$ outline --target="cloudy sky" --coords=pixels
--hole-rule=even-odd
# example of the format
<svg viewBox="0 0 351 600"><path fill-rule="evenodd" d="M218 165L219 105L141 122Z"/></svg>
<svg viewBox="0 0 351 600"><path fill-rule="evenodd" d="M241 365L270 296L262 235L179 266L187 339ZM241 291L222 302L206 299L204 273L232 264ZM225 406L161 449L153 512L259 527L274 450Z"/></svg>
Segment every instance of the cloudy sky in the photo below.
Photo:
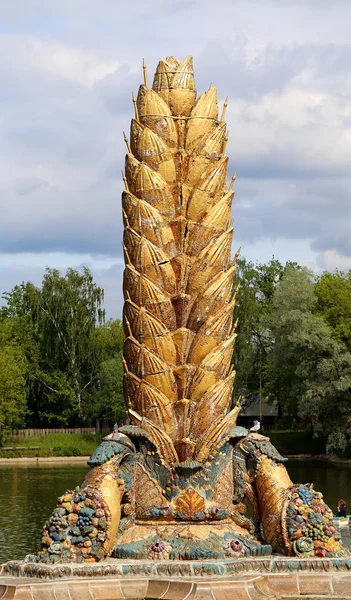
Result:
<svg viewBox="0 0 351 600"><path fill-rule="evenodd" d="M62 269L89 265L99 285L104 286L108 316L120 316L122 303L121 284L123 265L121 246L122 233L120 199L125 148L121 132L128 129L132 114L131 91L136 92L142 77L141 61L144 56L151 77L159 59L172 54L181 59L193 54L198 92L206 90L210 82L217 85L220 102L229 94L228 110L230 171L237 171L236 193L233 211L236 228L235 247L242 245L242 253L251 260L267 261L273 254L282 261L295 260L316 269L351 269L351 70L351 1L343 0L123 0L0 0L0 292L11 289L15 284L28 279L39 285L46 265Z"/></svg>

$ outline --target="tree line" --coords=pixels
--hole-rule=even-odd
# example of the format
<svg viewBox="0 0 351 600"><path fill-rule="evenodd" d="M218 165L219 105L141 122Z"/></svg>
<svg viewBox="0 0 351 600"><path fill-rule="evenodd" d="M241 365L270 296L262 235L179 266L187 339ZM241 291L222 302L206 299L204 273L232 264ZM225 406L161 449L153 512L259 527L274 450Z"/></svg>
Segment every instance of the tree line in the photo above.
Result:
<svg viewBox="0 0 351 600"><path fill-rule="evenodd" d="M289 262L284 265L274 258L267 263L253 263L241 258L238 262L236 301L234 320L237 336L233 359L236 372L234 400L240 396L248 403L257 400L261 392L266 401L277 404L279 422L289 428L297 424L308 425L318 423L327 437L327 451L339 451L345 448L351 436L351 272L325 272L318 276L295 263ZM64 276L57 270L47 268L40 288L29 282L18 285L2 296L7 303L0 308L0 432L23 427L78 426L93 424L96 419L122 422L126 419L123 398L123 371L122 352L124 335L120 320L106 320L103 306L104 292L94 281L91 272L85 267L81 273L69 268Z"/></svg>
<svg viewBox="0 0 351 600"><path fill-rule="evenodd" d="M122 386L123 379L122 353L124 338L123 328L119 320L106 320L103 307L104 291L96 285L89 270L84 268L82 274L70 268L63 277L58 270L47 268L40 288L29 282L15 286L10 292L2 294L7 303L0 310L0 431L24 427L88 426L97 419L121 422L125 417Z"/></svg>
<svg viewBox="0 0 351 600"><path fill-rule="evenodd" d="M237 295L235 314L237 321L237 336L233 359L236 371L235 396L241 396L248 402L257 398L261 390L266 401L277 404L279 422L289 428L299 423L305 427L317 423L327 438L327 452L343 451L351 438L351 272L325 272L318 276L298 264L289 262L283 265L273 257L267 264L254 264L243 259L238 261L238 278L240 285Z"/></svg>

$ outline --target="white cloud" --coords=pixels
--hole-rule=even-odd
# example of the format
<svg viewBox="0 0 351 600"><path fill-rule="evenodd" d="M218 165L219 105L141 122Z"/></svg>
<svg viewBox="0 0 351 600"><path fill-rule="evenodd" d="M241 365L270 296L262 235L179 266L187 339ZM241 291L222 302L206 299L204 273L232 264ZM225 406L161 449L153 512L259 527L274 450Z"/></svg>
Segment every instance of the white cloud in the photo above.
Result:
<svg viewBox="0 0 351 600"><path fill-rule="evenodd" d="M228 147L228 152L232 159L249 164L258 160L271 163L269 174L274 170L278 179L280 169L305 175L325 177L329 173L340 175L348 175L351 158L351 131L350 106L346 99L338 96L331 90L327 92L320 91L317 86L314 91L299 88L296 80L286 85L283 90L268 93L255 100L234 99L230 102L227 119L231 127L231 135Z"/></svg>
<svg viewBox="0 0 351 600"><path fill-rule="evenodd" d="M323 270L334 271L338 269L342 271L347 271L351 269L351 256L346 256L340 255L335 249L330 249L320 254L317 258L317 263L319 267Z"/></svg>
<svg viewBox="0 0 351 600"><path fill-rule="evenodd" d="M28 69L32 72L36 72L45 77L63 79L85 86L91 87L98 81L118 68L119 64L117 60L102 60L92 53L85 52L78 48L48 39L41 39L37 37L14 34L2 34L0 38L0 67L19 73L25 73Z"/></svg>

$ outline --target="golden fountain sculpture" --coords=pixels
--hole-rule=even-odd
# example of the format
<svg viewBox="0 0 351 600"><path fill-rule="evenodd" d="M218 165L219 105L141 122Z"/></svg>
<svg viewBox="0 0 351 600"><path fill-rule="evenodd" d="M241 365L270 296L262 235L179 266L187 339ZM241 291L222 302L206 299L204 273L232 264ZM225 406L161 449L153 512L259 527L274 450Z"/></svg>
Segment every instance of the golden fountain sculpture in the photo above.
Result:
<svg viewBox="0 0 351 600"><path fill-rule="evenodd" d="M60 497L56 508L44 527L40 551L27 559L38 562L95 562L107 557L141 559L222 559L246 556L263 556L275 552L292 556L347 556L332 525L332 514L312 485L293 485L284 466L284 460L266 437L236 426L239 404L231 408L235 373L231 364L235 334L233 315L236 290L233 286L237 255L231 260L233 225L230 219L235 175L227 189L227 157L225 150L228 137L225 120L226 101L219 117L216 88L212 86L197 98L191 56L181 62L169 56L158 64L152 88L148 84L144 65L144 81L134 102L135 114L127 147L123 199L125 271L124 276L124 324L126 335L124 350L124 389L131 425L121 427L105 438L88 462L91 468L82 486ZM245 499L252 507L252 518L245 516Z"/></svg>

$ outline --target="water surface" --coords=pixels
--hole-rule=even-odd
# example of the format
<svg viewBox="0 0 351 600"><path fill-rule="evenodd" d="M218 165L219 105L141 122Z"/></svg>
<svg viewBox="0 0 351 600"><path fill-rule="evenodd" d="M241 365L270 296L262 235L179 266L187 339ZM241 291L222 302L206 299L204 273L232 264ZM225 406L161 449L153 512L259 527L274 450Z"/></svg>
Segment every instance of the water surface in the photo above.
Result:
<svg viewBox="0 0 351 600"><path fill-rule="evenodd" d="M49 517L56 504L57 497L61 495L68 489L72 489L82 482L88 469L85 464L49 465L38 464L36 465L13 464L9 465L0 464L0 564L6 560L22 558L27 554L34 551L38 546L43 525Z"/></svg>

